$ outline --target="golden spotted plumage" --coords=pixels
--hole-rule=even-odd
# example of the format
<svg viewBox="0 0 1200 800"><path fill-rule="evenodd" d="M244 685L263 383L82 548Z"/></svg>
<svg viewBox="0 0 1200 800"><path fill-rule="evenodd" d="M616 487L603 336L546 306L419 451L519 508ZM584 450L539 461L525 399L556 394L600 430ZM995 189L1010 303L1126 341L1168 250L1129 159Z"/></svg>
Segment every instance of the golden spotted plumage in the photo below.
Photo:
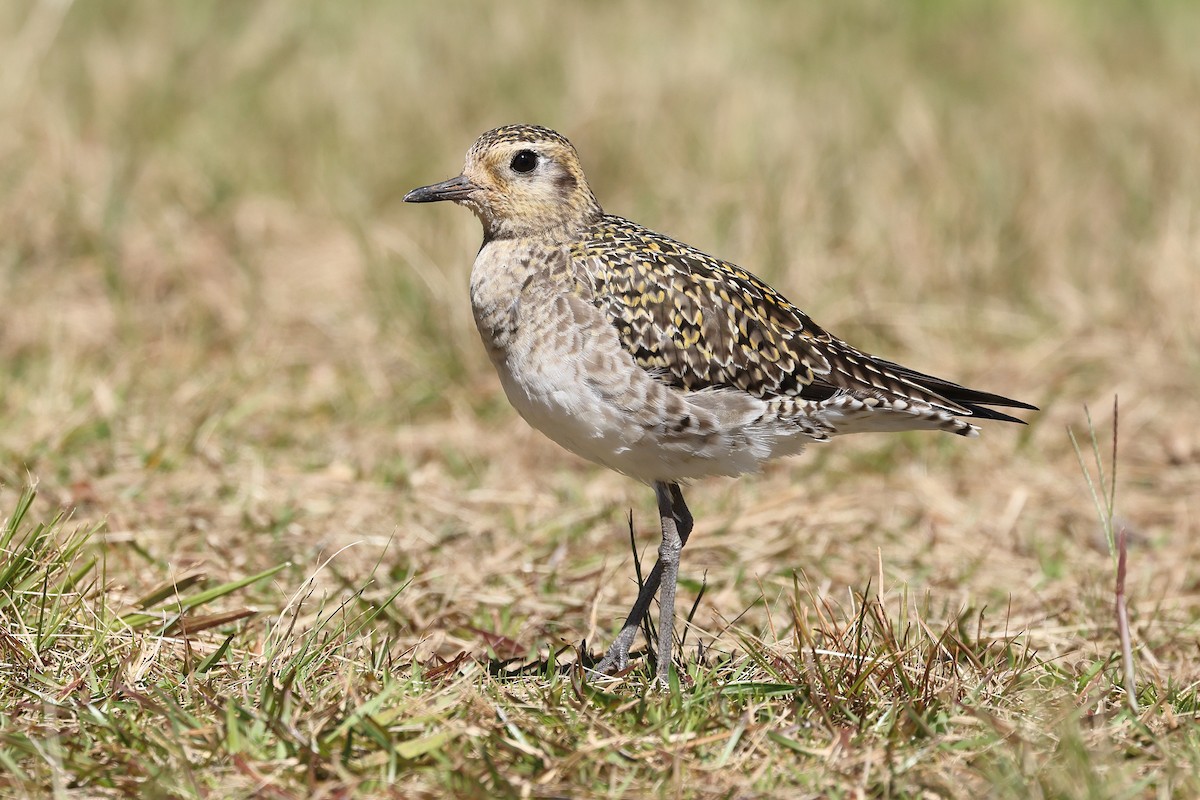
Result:
<svg viewBox="0 0 1200 800"><path fill-rule="evenodd" d="M975 404L992 402L1006 404L1006 398L972 390L866 355L826 332L772 288L750 272L617 216L602 215L580 231L579 238L569 245L572 260L587 280L590 297L617 329L621 341L639 366L682 390L691 391L722 387L740 390L760 398L790 397L824 399L839 391L861 394L883 401L890 399L924 403L954 414L1011 420L1008 416Z"/></svg>
<svg viewBox="0 0 1200 800"><path fill-rule="evenodd" d="M511 403L532 425L572 452L655 486L663 537L658 559L621 631L596 670L624 669L636 631L661 583L657 679L665 683L671 662L674 599L680 553L693 524L680 489L681 481L712 475L735 475L756 470L769 460L799 453L805 444L845 433L926 429L975 436L977 419L1020 421L992 407L1034 408L1027 404L946 381L861 352L827 332L752 273L603 210L588 185L574 147L559 133L537 126L513 124L484 133L468 151L462 175L406 194L408 202L454 201L471 209L481 221L485 237L471 275L471 301L477 327Z"/></svg>

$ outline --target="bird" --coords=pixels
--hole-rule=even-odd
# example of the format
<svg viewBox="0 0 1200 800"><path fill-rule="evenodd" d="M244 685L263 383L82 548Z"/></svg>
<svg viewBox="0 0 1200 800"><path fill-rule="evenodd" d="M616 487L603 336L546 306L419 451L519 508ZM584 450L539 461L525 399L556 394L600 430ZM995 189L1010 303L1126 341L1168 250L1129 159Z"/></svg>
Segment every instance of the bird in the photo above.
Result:
<svg viewBox="0 0 1200 800"><path fill-rule="evenodd" d="M1033 405L938 378L858 350L822 328L775 289L745 269L602 209L586 178L576 148L561 134L543 126L515 123L486 131L470 146L460 175L407 192L403 200L412 203L449 201L472 210L482 224L483 240L470 272L470 300L477 329L509 402L531 426L572 453L653 487L662 531L658 557L614 641L592 668L597 674L625 674L636 633L657 594L660 608L655 682L668 686L672 663L675 599L681 552L694 526L681 487L699 478L756 473L767 461L800 453L806 445L849 433L935 430L975 438L979 419L1025 424L999 408L1038 410Z"/></svg>

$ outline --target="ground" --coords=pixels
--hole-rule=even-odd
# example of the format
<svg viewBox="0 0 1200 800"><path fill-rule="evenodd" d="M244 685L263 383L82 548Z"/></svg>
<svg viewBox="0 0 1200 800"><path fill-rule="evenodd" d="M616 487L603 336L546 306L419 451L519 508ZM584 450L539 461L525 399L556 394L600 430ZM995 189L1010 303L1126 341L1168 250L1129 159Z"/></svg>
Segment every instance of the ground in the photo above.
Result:
<svg viewBox="0 0 1200 800"><path fill-rule="evenodd" d="M1189 797L1200 793L1199 649L1200 315L1200 11L1188 3L985 2L544 6L539 4L87 3L19 1L0 7L0 520L0 793L18 797L933 797ZM550 125L572 138L603 206L753 270L850 343L913 367L1037 404L1027 427L988 424L979 440L932 434L858 436L819 446L756 477L698 482L686 490L698 527L682 558L682 673L667 694L653 690L646 657L619 681L589 680L573 663L608 644L636 590L634 552L647 569L657 544L652 491L570 456L529 429L508 406L475 334L465 291L479 224L461 208L404 206L406 190L457 174L464 151L482 130L514 121ZM1117 622L1115 538L1125 532L1133 682L1124 679Z"/></svg>

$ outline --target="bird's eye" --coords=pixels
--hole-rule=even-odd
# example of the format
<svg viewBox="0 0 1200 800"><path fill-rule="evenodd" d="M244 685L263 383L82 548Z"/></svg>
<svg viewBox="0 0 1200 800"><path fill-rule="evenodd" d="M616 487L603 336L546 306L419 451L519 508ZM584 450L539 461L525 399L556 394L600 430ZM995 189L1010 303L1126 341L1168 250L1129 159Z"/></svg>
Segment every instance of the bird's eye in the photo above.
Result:
<svg viewBox="0 0 1200 800"><path fill-rule="evenodd" d="M515 172L522 173L527 173L536 168L538 162L538 158L537 154L530 150L521 150L512 159L510 166Z"/></svg>

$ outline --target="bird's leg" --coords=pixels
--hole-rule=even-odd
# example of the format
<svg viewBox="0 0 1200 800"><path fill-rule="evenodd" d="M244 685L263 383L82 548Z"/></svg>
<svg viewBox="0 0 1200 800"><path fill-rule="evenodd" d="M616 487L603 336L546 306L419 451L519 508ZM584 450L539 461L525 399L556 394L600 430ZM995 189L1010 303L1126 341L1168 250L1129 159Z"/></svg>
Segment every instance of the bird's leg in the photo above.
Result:
<svg viewBox="0 0 1200 800"><path fill-rule="evenodd" d="M676 517L673 511L674 497L669 487L661 483L655 485L661 521L662 537L659 549L659 557L656 566L663 565L661 590L659 595L660 611L658 632L657 667L656 681L662 687L668 687L673 648L674 608L680 558L683 542Z"/></svg>
<svg viewBox="0 0 1200 800"><path fill-rule="evenodd" d="M604 656L594 667L596 671L602 673L623 671L628 665L628 654L649 605L660 584L662 573L662 564L657 563L642 586L637 599L632 607L620 632L609 647Z"/></svg>
<svg viewBox="0 0 1200 800"><path fill-rule="evenodd" d="M693 527L693 518L684 500L679 483L670 483L668 487L671 499L671 512L677 525L682 544L686 544Z"/></svg>
<svg viewBox="0 0 1200 800"><path fill-rule="evenodd" d="M620 671L627 667L629 651L652 600L659 588L667 562L662 558L663 550L660 546L660 557L643 583L638 596L620 632L595 668L597 672ZM662 524L664 545L668 540L667 527L669 523L674 534L670 538L679 542L674 549L674 566L671 582L671 601L673 607L674 587L677 572L679 551L686 542L693 528L693 518L685 503L679 485L659 482L654 485ZM660 636L660 654L662 649ZM660 655L660 673L662 660Z"/></svg>

